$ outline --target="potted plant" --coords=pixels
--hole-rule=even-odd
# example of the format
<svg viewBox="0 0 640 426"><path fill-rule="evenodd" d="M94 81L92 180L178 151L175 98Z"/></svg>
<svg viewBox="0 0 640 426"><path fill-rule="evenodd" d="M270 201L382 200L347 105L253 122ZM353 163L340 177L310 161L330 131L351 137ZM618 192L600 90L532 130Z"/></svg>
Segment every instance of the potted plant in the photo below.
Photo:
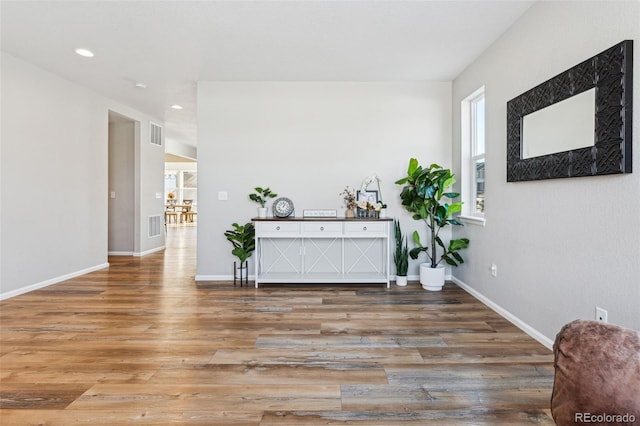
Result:
<svg viewBox="0 0 640 426"><path fill-rule="evenodd" d="M408 242L402 232L400 224L398 220L394 218L395 247L396 246L395 252L393 257L396 269L396 285L401 286L407 286L408 261L409 254L408 251Z"/></svg>
<svg viewBox="0 0 640 426"><path fill-rule="evenodd" d="M248 280L247 267L247 261L255 249L255 228L253 222L249 222L243 225L240 225L236 223L232 223L233 229L224 231L224 234L227 240L233 244L232 254L239 259L240 266L238 269L234 261L234 285L239 272L241 286L243 277Z"/></svg>
<svg viewBox="0 0 640 426"><path fill-rule="evenodd" d="M343 197L346 209L345 214L345 218L355 218L355 210L357 206L356 196L354 190L347 185L344 190L339 195Z"/></svg>
<svg viewBox="0 0 640 426"><path fill-rule="evenodd" d="M260 187L254 187L255 192L249 195L249 199L261 205L258 209L258 218L267 218L267 208L265 207L266 203L269 198L274 198L278 195L274 193L268 187L264 188Z"/></svg>
<svg viewBox="0 0 640 426"><path fill-rule="evenodd" d="M469 242L467 238L452 239L447 247L438 234L447 225L462 226L460 222L454 218L453 214L460 212L462 208L462 202L446 203L445 199L452 200L460 196L457 192L444 192L457 181L449 168L445 169L435 163L427 168L421 167L415 158L411 158L406 176L398 180L395 184L404 185L400 196L404 207L412 214L415 220L422 220L426 224L430 238L429 245L421 244L419 232L414 230L413 240L417 247L413 248L410 252L411 259L417 259L421 252L426 252L429 262L420 265L420 281L424 289L436 291L440 290L444 284L444 266L442 262L455 267L464 262L463 257L457 252L468 247ZM438 246L443 253L438 257Z"/></svg>

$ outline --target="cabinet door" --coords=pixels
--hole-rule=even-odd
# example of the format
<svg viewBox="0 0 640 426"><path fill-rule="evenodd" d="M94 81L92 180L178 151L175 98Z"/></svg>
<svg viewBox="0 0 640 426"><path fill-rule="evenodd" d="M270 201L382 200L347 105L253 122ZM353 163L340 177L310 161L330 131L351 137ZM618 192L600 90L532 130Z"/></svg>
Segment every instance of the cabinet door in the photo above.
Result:
<svg viewBox="0 0 640 426"><path fill-rule="evenodd" d="M385 250L386 240L382 238L365 238L360 237L356 238L345 238L344 243L344 265L345 273L385 273L386 265L386 252Z"/></svg>
<svg viewBox="0 0 640 426"><path fill-rule="evenodd" d="M304 238L304 272L308 274L329 273L334 273L338 274L342 272L342 241L341 237L331 238L324 236L320 238Z"/></svg>
<svg viewBox="0 0 640 426"><path fill-rule="evenodd" d="M260 240L261 246L261 251L262 273L302 273L302 249L301 240L297 238L263 238Z"/></svg>

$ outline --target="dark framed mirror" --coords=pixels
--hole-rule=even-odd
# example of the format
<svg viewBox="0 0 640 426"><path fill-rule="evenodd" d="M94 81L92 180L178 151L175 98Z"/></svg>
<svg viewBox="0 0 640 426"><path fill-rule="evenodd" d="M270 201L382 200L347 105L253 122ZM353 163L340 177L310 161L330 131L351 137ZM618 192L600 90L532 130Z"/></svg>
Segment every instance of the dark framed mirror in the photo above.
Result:
<svg viewBox="0 0 640 426"><path fill-rule="evenodd" d="M632 173L632 119L633 41L625 40L516 97L507 103L507 182L514 182L558 178Z"/></svg>

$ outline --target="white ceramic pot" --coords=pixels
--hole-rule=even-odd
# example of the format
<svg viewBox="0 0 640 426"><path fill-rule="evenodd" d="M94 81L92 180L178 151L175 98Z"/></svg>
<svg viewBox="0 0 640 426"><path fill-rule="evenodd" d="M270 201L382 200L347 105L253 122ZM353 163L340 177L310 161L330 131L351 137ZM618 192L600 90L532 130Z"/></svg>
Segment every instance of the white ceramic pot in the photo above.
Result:
<svg viewBox="0 0 640 426"><path fill-rule="evenodd" d="M259 207L258 210L258 217L261 218L266 218L267 216L267 208L265 207Z"/></svg>
<svg viewBox="0 0 640 426"><path fill-rule="evenodd" d="M407 276L396 276L396 285L399 286L403 286L403 287L407 285Z"/></svg>
<svg viewBox="0 0 640 426"><path fill-rule="evenodd" d="M235 273L235 278L238 279L243 278L241 279L246 279L248 275L247 276L248 272L247 267L243 266L241 267L237 267Z"/></svg>
<svg viewBox="0 0 640 426"><path fill-rule="evenodd" d="M435 268L431 268L431 263L420 263L420 282L425 290L434 291L440 291L444 285L445 277L445 265L439 265Z"/></svg>
<svg viewBox="0 0 640 426"><path fill-rule="evenodd" d="M387 216L387 210L386 208L382 208L379 213L379 218L386 218Z"/></svg>

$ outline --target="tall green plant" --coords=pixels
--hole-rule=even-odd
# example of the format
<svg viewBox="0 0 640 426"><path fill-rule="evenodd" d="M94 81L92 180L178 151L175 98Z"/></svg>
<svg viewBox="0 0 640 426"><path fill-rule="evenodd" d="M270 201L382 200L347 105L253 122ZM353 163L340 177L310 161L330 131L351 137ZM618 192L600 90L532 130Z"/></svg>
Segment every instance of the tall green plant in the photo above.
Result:
<svg viewBox="0 0 640 426"><path fill-rule="evenodd" d="M254 190L256 192L249 195L250 200L260 204L263 209L266 203L269 198L274 198L278 195L272 192L268 187L264 188L260 187L255 187Z"/></svg>
<svg viewBox="0 0 640 426"><path fill-rule="evenodd" d="M404 186L401 193L402 205L412 214L414 219L424 221L428 229L430 236L429 245L422 245L418 231L414 231L413 240L417 247L413 248L410 252L411 259L417 259L420 253L425 252L429 259L433 269L444 260L449 265L456 266L465 262L458 252L468 247L470 241L466 238L452 239L447 247L439 236L440 230L448 225L462 226L463 224L452 216L462 210L462 202L456 202L446 203L445 199L453 200L461 195L456 192L444 192L457 181L449 168L445 169L435 163L427 168L420 166L416 158L411 158L406 175L395 183ZM439 258L436 251L439 246L443 253Z"/></svg>
<svg viewBox="0 0 640 426"><path fill-rule="evenodd" d="M231 224L234 229L225 231L224 234L228 241L229 241L233 244L232 254L240 260L241 265L250 257L255 249L255 228L252 222L249 222L244 225L240 225L236 223Z"/></svg>
<svg viewBox="0 0 640 426"><path fill-rule="evenodd" d="M393 257L396 268L396 275L401 276L407 276L408 270L408 259L409 255L408 250L408 242L402 232L400 224L398 220L394 218L394 225L395 243L396 247L395 252Z"/></svg>

